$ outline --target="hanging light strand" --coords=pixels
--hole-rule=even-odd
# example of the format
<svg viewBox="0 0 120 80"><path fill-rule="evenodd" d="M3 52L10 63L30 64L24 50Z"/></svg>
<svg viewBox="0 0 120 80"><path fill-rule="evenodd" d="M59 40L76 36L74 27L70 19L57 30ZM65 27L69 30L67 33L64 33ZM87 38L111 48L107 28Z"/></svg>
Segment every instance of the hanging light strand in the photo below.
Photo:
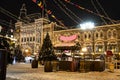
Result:
<svg viewBox="0 0 120 80"><path fill-rule="evenodd" d="M80 18L75 14L68 8L67 7L62 1L58 0L59 2L60 3L64 6L66 10L67 10L78 19L81 21L83 20Z"/></svg>
<svg viewBox="0 0 120 80"><path fill-rule="evenodd" d="M110 18L103 8L99 1L97 0L96 1L97 3L105 15L106 17ZM112 25L113 24L115 23L111 20L113 19L108 20L111 21Z"/></svg>
<svg viewBox="0 0 120 80"><path fill-rule="evenodd" d="M104 18L108 20L110 20L112 19L104 16L105 15L98 14L90 10L80 6L76 4L75 4L69 0L63 0L66 2L78 8L79 9L86 11L90 13L98 16ZM117 22L118 21L112 20L113 22Z"/></svg>
<svg viewBox="0 0 120 80"><path fill-rule="evenodd" d="M0 12L1 12L6 15L14 19L15 20L19 20L24 22L28 22L26 20L20 19L15 15L11 13L7 10L6 10L1 7L0 8Z"/></svg>
<svg viewBox="0 0 120 80"><path fill-rule="evenodd" d="M44 7L42 1L36 2L36 0L31 0L38 5L42 10L46 10L44 11L49 15L55 20L62 26L66 28L66 27L61 21L57 19L55 15L53 15L51 10L50 9L48 10L45 8Z"/></svg>
<svg viewBox="0 0 120 80"><path fill-rule="evenodd" d="M91 2L97 13L100 14L99 10L98 10L93 1L94 0L91 0ZM104 18L103 17L100 17L102 21L106 24L108 23L104 20Z"/></svg>
<svg viewBox="0 0 120 80"><path fill-rule="evenodd" d="M53 0L64 13L72 20L76 23L79 24L79 22L78 22L74 19L73 18L69 13L68 14L66 10L63 9L65 8L62 8L60 4L55 0Z"/></svg>

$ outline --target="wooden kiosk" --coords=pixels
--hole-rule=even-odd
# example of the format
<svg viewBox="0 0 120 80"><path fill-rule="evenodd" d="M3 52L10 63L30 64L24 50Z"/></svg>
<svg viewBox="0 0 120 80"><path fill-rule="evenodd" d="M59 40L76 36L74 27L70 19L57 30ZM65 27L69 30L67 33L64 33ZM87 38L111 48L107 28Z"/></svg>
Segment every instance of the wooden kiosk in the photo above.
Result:
<svg viewBox="0 0 120 80"><path fill-rule="evenodd" d="M58 55L59 59L59 70L70 71L77 71L78 67L78 64L79 60L78 62L79 58L78 60L79 57L76 58L75 55L76 57L76 51L80 51L80 44L79 46L77 42L77 44L73 43L63 43L65 46L60 45L55 47L55 50L59 50L62 52Z"/></svg>

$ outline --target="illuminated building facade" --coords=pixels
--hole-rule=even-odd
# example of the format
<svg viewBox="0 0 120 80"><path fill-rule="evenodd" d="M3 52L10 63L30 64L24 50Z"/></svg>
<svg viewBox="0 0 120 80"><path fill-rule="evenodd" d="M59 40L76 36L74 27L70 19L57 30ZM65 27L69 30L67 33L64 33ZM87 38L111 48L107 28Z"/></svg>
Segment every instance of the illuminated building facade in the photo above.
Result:
<svg viewBox="0 0 120 80"><path fill-rule="evenodd" d="M27 49L30 51L29 54L39 53L38 52L42 46L43 40L47 32L49 32L50 37L54 46L54 47L63 46L75 46L77 42L78 43L80 44L81 48L83 47L87 47L87 49L88 53L101 54L103 54L105 51L110 50L115 54L116 54L120 53L120 34L119 36L120 28L120 24L105 25L101 26L97 26L91 30L89 29L85 30L79 29L81 28L71 29L66 29L60 26L53 22L51 22L46 18L41 18L41 15L37 13L38 14L31 15L27 15L26 12L27 11L25 7L25 5L23 5L21 9L20 16L19 18L29 22L19 21L17 21L15 25L16 29L16 33L15 31L14 35L17 40L17 45L20 45L23 52ZM58 50L54 51L57 53L60 51ZM64 39L62 40L59 38L64 37ZM65 39L69 39L67 41L63 40Z"/></svg>
<svg viewBox="0 0 120 80"><path fill-rule="evenodd" d="M17 41L16 45L20 45L21 48L23 53L26 53L27 50L27 54L24 55L29 55L38 53L38 50L39 52L41 45L42 47L43 40L46 34L46 32L49 32L49 34L51 37L51 39L53 39L52 34L53 36L53 31L55 30L64 29L63 27L58 25L54 22L50 22L47 18L48 17L41 18L41 14L39 13L38 13L27 15L27 11L25 5L26 4L23 4L21 9L20 10L19 22L18 20L15 24L15 26L16 30L14 34L14 36L17 40Z"/></svg>
<svg viewBox="0 0 120 80"><path fill-rule="evenodd" d="M78 28L76 29L71 29L59 31L54 31L54 39L53 41L54 45L60 44L64 43L59 39L61 35L62 36L66 36L77 35L77 38L74 40L70 42L77 43L79 43L82 49L82 47L87 47L88 53L103 54L104 54L105 51L110 50L114 53L112 54L116 54L120 53L120 38L119 34L120 30L120 24L114 24L116 25L111 25L97 26L91 30L90 29L86 30L82 30ZM68 43L70 43L69 41Z"/></svg>

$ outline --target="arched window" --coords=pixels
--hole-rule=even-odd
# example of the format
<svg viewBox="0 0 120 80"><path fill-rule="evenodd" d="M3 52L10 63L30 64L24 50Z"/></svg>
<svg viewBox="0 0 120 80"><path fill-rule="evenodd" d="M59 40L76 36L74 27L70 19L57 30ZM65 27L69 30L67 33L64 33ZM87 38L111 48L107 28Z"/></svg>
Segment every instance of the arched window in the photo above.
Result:
<svg viewBox="0 0 120 80"><path fill-rule="evenodd" d="M112 34L111 35L111 30L108 30L107 33L107 38L111 38Z"/></svg>
<svg viewBox="0 0 120 80"><path fill-rule="evenodd" d="M35 41L35 37L33 37L33 41Z"/></svg>
<svg viewBox="0 0 120 80"><path fill-rule="evenodd" d="M30 37L30 41L32 41L32 37Z"/></svg>
<svg viewBox="0 0 120 80"><path fill-rule="evenodd" d="M101 31L100 35L101 39L103 37L103 33Z"/></svg>
<svg viewBox="0 0 120 80"><path fill-rule="evenodd" d="M80 39L80 35L78 35L78 39Z"/></svg>
<svg viewBox="0 0 120 80"><path fill-rule="evenodd" d="M98 33L97 31L95 38L96 37L97 40L99 34Z"/></svg>
<svg viewBox="0 0 120 80"><path fill-rule="evenodd" d="M91 34L88 34L88 38L90 39L91 38Z"/></svg>
<svg viewBox="0 0 120 80"><path fill-rule="evenodd" d="M100 38L103 38L104 37L103 32L101 29L100 34Z"/></svg>
<svg viewBox="0 0 120 80"><path fill-rule="evenodd" d="M114 28L113 33L113 37L116 38L117 36L117 32Z"/></svg>
<svg viewBox="0 0 120 80"><path fill-rule="evenodd" d="M27 37L27 41L29 41L29 37Z"/></svg>
<svg viewBox="0 0 120 80"><path fill-rule="evenodd" d="M24 38L23 39L22 37L21 42L24 42Z"/></svg>
<svg viewBox="0 0 120 80"><path fill-rule="evenodd" d="M85 40L87 38L87 34L85 34L84 36Z"/></svg>
<svg viewBox="0 0 120 80"><path fill-rule="evenodd" d="M86 38L87 40L87 33L85 31L83 36L85 40Z"/></svg>
<svg viewBox="0 0 120 80"><path fill-rule="evenodd" d="M91 32L88 32L88 39L92 38L91 37Z"/></svg>
<svg viewBox="0 0 120 80"><path fill-rule="evenodd" d="M24 37L24 42L26 42L26 37Z"/></svg>

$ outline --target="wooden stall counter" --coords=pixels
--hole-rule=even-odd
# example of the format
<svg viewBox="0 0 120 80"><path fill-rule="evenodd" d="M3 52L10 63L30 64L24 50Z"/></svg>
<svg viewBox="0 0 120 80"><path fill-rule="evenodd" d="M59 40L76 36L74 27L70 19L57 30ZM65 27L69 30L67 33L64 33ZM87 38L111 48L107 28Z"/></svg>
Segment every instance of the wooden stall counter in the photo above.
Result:
<svg viewBox="0 0 120 80"><path fill-rule="evenodd" d="M105 69L105 64L104 60L84 60L86 61L82 60L80 62L80 71L84 70L82 69L85 68L84 69L86 72L91 71L104 71ZM84 62L84 66L83 64ZM83 67L82 67L82 66L83 66Z"/></svg>

